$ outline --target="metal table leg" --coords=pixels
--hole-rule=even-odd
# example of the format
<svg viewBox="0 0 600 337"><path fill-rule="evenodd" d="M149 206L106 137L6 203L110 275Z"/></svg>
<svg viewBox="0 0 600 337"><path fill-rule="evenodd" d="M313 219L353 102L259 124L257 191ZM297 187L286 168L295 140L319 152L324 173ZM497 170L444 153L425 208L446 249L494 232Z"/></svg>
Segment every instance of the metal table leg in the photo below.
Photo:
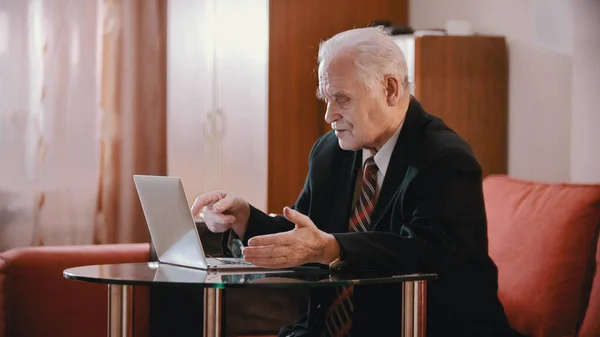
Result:
<svg viewBox="0 0 600 337"><path fill-rule="evenodd" d="M225 298L223 289L213 288L204 288L204 326L203 337L225 337L224 320L224 303Z"/></svg>
<svg viewBox="0 0 600 337"><path fill-rule="evenodd" d="M410 281L403 283L402 302L402 337L426 337L426 281Z"/></svg>
<svg viewBox="0 0 600 337"><path fill-rule="evenodd" d="M108 321L107 323L108 337L133 337L133 287L129 285L124 285L108 284Z"/></svg>

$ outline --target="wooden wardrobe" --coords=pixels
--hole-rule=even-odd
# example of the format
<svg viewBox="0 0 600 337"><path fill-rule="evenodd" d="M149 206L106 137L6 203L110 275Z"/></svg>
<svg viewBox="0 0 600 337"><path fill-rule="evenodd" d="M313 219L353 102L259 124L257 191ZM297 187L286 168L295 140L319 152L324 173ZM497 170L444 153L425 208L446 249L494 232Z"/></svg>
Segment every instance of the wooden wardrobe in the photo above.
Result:
<svg viewBox="0 0 600 337"><path fill-rule="evenodd" d="M508 125L508 58L505 39L501 37L487 36L415 36L414 61L414 95L428 112L439 117L469 143L482 167L483 175L507 173Z"/></svg>

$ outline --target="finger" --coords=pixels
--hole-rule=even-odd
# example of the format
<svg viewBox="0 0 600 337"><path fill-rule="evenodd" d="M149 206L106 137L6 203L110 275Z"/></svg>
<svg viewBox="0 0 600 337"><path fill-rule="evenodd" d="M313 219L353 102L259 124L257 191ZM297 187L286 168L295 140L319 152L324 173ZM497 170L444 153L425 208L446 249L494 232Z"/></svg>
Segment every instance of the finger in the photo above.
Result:
<svg viewBox="0 0 600 337"><path fill-rule="evenodd" d="M253 237L248 241L248 246L275 246L288 245L290 242L290 232L283 232L285 233L270 234Z"/></svg>
<svg viewBox="0 0 600 337"><path fill-rule="evenodd" d="M191 208L191 212L194 217L198 216L198 214L203 207L210 205L217 202L223 198L226 195L220 191L213 191L201 195L196 198Z"/></svg>
<svg viewBox="0 0 600 337"><path fill-rule="evenodd" d="M222 199L215 203L213 206L214 211L220 213L226 212L228 210L234 207L237 200L237 199L234 195L230 194L228 194Z"/></svg>
<svg viewBox="0 0 600 337"><path fill-rule="evenodd" d="M297 227L304 227L308 226L312 224L312 222L309 217L301 213L286 206L283 211L285 218L297 225Z"/></svg>
<svg viewBox="0 0 600 337"><path fill-rule="evenodd" d="M233 221L232 223L229 219L228 221L220 221L218 222L214 221L210 221L207 223L205 223L208 228L213 232L223 232L231 228Z"/></svg>
<svg viewBox="0 0 600 337"><path fill-rule="evenodd" d="M204 215L204 222L208 225L229 225L233 224L236 220L235 216L231 215L215 213L215 212L210 210L210 207L205 210Z"/></svg>
<svg viewBox="0 0 600 337"><path fill-rule="evenodd" d="M230 229L232 227L229 225L216 225L208 226L207 224L207 228L213 233L222 233Z"/></svg>
<svg viewBox="0 0 600 337"><path fill-rule="evenodd" d="M242 254L246 257L268 257L272 258L279 257L285 257L289 255L290 251L289 246L254 246L250 247L244 247L242 250Z"/></svg>
<svg viewBox="0 0 600 337"><path fill-rule="evenodd" d="M288 259L284 257L274 258L270 258L252 257L250 258L244 258L245 261L257 266L267 268L286 268L295 267L296 265L288 260Z"/></svg>

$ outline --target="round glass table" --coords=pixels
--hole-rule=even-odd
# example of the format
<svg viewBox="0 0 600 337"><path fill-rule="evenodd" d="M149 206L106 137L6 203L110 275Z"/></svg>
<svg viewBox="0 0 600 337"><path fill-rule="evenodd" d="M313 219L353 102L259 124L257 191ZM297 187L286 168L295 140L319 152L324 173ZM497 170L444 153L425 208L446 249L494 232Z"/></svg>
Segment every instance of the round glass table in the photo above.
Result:
<svg viewBox="0 0 600 337"><path fill-rule="evenodd" d="M65 278L73 280L108 284L108 337L133 336L133 286L156 286L162 284L194 284L204 289L204 337L225 336L224 326L224 290L228 288L263 287L330 287L348 285L403 283L402 304L402 336L407 337L425 336L426 312L426 281L436 279L436 274L403 274L399 275L357 274L352 275L331 273L327 270L318 268L302 267L280 270L263 269L225 270L219 269L203 270L154 262L140 263L84 266L67 269L63 272Z"/></svg>

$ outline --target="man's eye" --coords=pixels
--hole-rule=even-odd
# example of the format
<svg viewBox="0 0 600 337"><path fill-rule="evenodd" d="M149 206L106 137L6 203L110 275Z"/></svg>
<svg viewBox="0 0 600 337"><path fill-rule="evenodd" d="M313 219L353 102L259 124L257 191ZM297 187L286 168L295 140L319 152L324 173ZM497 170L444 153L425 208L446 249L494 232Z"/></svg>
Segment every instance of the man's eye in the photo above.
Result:
<svg viewBox="0 0 600 337"><path fill-rule="evenodd" d="M347 97L336 98L336 103L340 105L344 105L348 103L351 100Z"/></svg>

